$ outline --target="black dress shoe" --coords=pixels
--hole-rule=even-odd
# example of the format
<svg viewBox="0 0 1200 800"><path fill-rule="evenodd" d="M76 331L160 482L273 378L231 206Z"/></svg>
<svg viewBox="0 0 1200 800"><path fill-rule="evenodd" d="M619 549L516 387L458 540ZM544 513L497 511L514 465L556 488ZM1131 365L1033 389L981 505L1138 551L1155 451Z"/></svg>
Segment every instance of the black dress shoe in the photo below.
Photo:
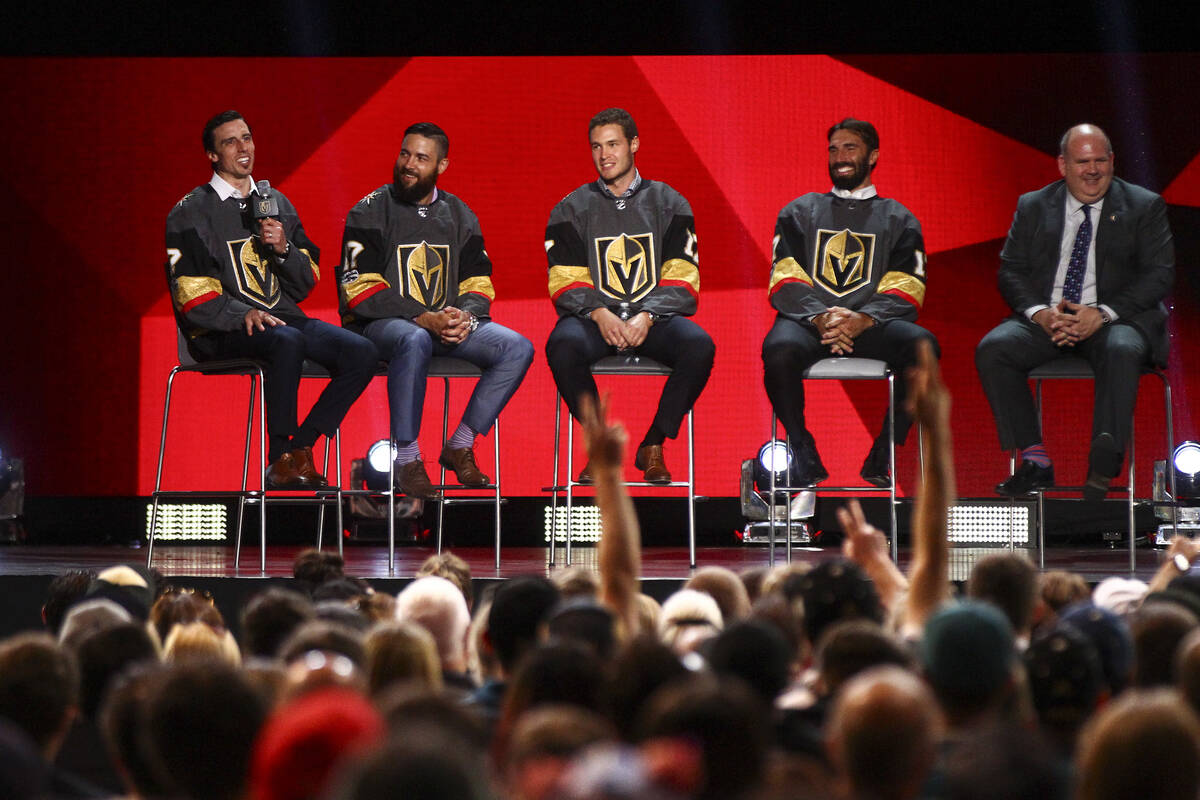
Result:
<svg viewBox="0 0 1200 800"><path fill-rule="evenodd" d="M889 443L886 439L882 440L877 439L874 443L865 460L860 471L860 475L867 484L880 488L889 488L891 484L891 476L889 468Z"/></svg>
<svg viewBox="0 0 1200 800"><path fill-rule="evenodd" d="M1037 490L1053 487L1055 482L1053 466L1041 467L1028 460L1023 460L1013 476L996 486L996 492L1001 495L1014 497L1032 494Z"/></svg>
<svg viewBox="0 0 1200 800"><path fill-rule="evenodd" d="M1092 443L1088 458L1089 471L1082 495L1085 501L1099 501L1105 499L1111 482L1120 470L1122 455L1117 448L1115 441L1109 433L1101 433Z"/></svg>
<svg viewBox="0 0 1200 800"><path fill-rule="evenodd" d="M794 461L795 474L792 480L795 487L813 486L827 479L829 474L822 463L812 435L806 431L797 444L794 453Z"/></svg>

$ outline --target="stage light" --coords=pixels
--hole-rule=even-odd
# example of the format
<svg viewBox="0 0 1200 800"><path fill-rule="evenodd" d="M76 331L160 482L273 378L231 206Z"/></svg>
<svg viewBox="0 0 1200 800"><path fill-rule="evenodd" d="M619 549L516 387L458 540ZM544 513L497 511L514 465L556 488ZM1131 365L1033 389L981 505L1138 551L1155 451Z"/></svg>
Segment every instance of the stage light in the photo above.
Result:
<svg viewBox="0 0 1200 800"><path fill-rule="evenodd" d="M773 439L760 447L756 458L743 460L741 467L740 496L742 513L747 522L741 537L744 544L769 542L774 525L774 535L781 539L787 536L786 530L790 529L793 543L808 543L811 535L805 520L811 519L815 511L815 492L808 490L793 493L777 487L795 486L800 482L793 453L784 440ZM772 475L777 488L772 498L771 492Z"/></svg>
<svg viewBox="0 0 1200 800"><path fill-rule="evenodd" d="M754 482L758 492L770 492L772 473L776 487L785 486L796 486L800 481L792 451L786 442L777 439L773 439L761 445L754 468ZM786 492L783 492L775 501L786 501Z"/></svg>
<svg viewBox="0 0 1200 800"><path fill-rule="evenodd" d="M389 440L379 440L371 445L368 449L364 465L364 479L368 488L374 491L385 491L388 487L390 462L395 456L394 448Z"/></svg>
<svg viewBox="0 0 1200 800"><path fill-rule="evenodd" d="M1200 444L1193 441L1185 441L1175 448L1172 458L1172 464L1175 472L1176 490L1176 496L1178 500L1193 500L1200 499Z"/></svg>

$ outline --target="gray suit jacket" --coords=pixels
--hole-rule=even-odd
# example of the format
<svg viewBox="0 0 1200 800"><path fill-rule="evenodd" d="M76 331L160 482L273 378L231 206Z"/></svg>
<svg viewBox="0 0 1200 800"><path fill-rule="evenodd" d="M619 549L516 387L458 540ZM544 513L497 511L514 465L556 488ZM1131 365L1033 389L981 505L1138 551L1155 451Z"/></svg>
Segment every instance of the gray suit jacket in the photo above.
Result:
<svg viewBox="0 0 1200 800"><path fill-rule="evenodd" d="M1115 177L1105 197L1100 221L1097 225L1095 245L1098 303L1110 306L1120 319L1137 327L1150 343L1155 364L1165 366L1169 343L1166 324L1167 311L1163 303L1174 282L1174 248L1163 199L1159 195ZM1021 196L1002 254L997 284L1004 299L1017 315L1033 305L1049 304L1058 265L1064 224L1065 182L1061 180Z"/></svg>

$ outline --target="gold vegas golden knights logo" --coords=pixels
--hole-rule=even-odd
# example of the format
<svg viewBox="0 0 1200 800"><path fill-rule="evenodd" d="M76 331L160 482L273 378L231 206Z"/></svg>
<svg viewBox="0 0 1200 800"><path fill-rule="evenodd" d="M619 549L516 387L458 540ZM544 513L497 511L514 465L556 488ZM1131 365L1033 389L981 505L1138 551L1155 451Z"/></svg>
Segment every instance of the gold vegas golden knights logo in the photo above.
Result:
<svg viewBox="0 0 1200 800"><path fill-rule="evenodd" d="M823 288L836 296L845 296L871 282L876 235L853 232L847 229L837 231L818 229L816 242L814 278Z"/></svg>
<svg viewBox="0 0 1200 800"><path fill-rule="evenodd" d="M397 245L397 256L404 283L404 293L428 308L440 308L446 301L446 272L449 262L450 254L448 245L433 245L423 241L417 245Z"/></svg>
<svg viewBox="0 0 1200 800"><path fill-rule="evenodd" d="M631 235L623 234L613 237L596 237L595 244L599 276L597 288L605 294L618 300L636 302L646 295L657 283L657 266L655 262L653 233Z"/></svg>
<svg viewBox="0 0 1200 800"><path fill-rule="evenodd" d="M239 288L244 295L252 298L267 308L273 308L278 302L281 296L281 285L269 266L269 260L263 258L255 244L253 238L227 241Z"/></svg>

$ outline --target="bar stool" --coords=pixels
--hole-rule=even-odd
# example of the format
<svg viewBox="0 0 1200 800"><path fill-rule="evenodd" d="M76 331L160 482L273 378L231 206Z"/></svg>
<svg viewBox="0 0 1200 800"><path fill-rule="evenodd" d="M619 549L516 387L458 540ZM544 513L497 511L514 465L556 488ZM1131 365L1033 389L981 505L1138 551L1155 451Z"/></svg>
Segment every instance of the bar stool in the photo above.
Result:
<svg viewBox="0 0 1200 800"><path fill-rule="evenodd" d="M848 491L885 493L889 495L891 549L893 561L898 560L898 545L896 515L896 486L894 414L894 375L885 361L858 357L839 356L821 359L805 370L802 376L804 380L882 380L887 382L888 402L889 455L888 459L890 479L888 487L879 487L871 485L803 487L776 486L776 473L772 472L770 483L771 498L775 497L775 491L791 492L810 491L815 493ZM769 540L769 564L775 565L776 518L772 513ZM790 564L792 557L791 519L789 515L786 527L786 558ZM776 434L778 423L777 416L773 409L771 424L771 440L777 441ZM791 453L790 435L786 441Z"/></svg>
<svg viewBox="0 0 1200 800"><path fill-rule="evenodd" d="M560 492L566 495L566 565L572 564L572 510L574 488L583 485L575 480L573 453L574 422L568 413L567 432L566 481L562 484L559 479L563 399L556 391L555 410L554 469L553 485L544 489L552 493L550 551L550 565L556 564L556 547L558 524L557 509ZM688 530L689 562L692 569L696 566L695 543L694 420L694 409L689 409L687 416L687 471L685 480L666 483L651 483L643 481L627 481L623 484L628 487L653 487L686 488L688 504ZM596 376L668 376L672 374L672 368L645 356L633 354L605 356L591 365L591 373Z"/></svg>
<svg viewBox="0 0 1200 800"><path fill-rule="evenodd" d="M1042 384L1048 380L1095 380L1090 362L1079 355L1064 354L1031 370L1028 376L1035 384L1035 403L1040 431L1042 424L1043 397ZM1136 570L1136 532L1135 509L1138 500L1135 496L1135 426L1131 426L1126 458L1127 462L1127 487L1110 487L1109 493L1124 492L1126 496L1129 531L1129 567L1131 575ZM1170 382L1165 372L1150 366L1143 368L1142 376L1154 376L1162 382L1164 396L1164 410L1166 425L1166 457L1169 466L1174 444L1172 398ZM1083 486L1056 486L1036 491L1036 509L1039 567L1045 569L1045 529L1044 496L1046 492L1082 491ZM1010 457L1010 467L1014 472L1018 462L1019 451L1014 450ZM1175 478L1173 469L1169 469L1172 497L1175 498Z"/></svg>

